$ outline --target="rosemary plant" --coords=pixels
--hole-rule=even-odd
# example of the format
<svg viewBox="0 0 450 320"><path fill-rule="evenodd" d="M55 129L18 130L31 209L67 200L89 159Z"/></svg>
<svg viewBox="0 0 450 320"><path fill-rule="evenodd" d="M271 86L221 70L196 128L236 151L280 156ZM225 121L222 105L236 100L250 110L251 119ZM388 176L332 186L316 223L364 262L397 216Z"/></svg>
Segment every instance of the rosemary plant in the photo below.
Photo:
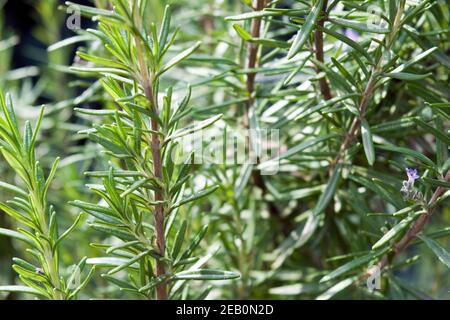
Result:
<svg viewBox="0 0 450 320"><path fill-rule="evenodd" d="M278 0L200 1L94 0L90 6L69 2L61 8L82 25L67 39L61 15L49 18L59 1L37 1L38 25L33 34L49 51L35 55L32 63L48 61L48 68L15 68L12 49L26 48L0 15L0 87L11 94L1 101L0 142L6 161L0 163L2 193L0 201L15 197L0 206L0 235L12 238L0 244L13 254L18 279L11 279L9 272L0 271L0 291L15 291L13 298L31 293L47 299L99 298L178 299L271 299L275 298L324 299L344 298L369 299L449 298L445 281L450 274L448 198L450 194L449 80L450 54L448 1L441 0ZM41 103L49 103L33 131L28 121L21 137L17 124L33 118ZM41 121L44 128L37 157L35 147ZM72 255L86 257L76 266L68 269ZM92 267L82 282L78 277L86 264ZM263 132L277 132L276 140L261 136ZM58 155L63 157L57 173L53 158ZM242 132L244 148L235 147ZM222 143L222 153L208 149ZM60 242L70 233L73 243ZM12 109L11 99L16 102L17 120ZM59 235L58 225L68 231Z"/></svg>
<svg viewBox="0 0 450 320"><path fill-rule="evenodd" d="M67 279L62 276L59 263L59 248L62 242L76 226L82 216L80 214L71 227L61 234L59 233L57 216L53 206L49 205L47 199L47 193L56 171L60 159L56 159L47 177L45 177L43 169L35 155L35 146L39 128L43 117L43 109L42 109L34 131L29 122L26 122L23 137L20 135L16 117L13 109L11 97L0 94L0 105L2 113L0 120L0 136L1 152L8 163L14 170L24 183L26 190L4 182L0 184L1 188L15 195L13 199L7 201L7 204L0 204L0 209L19 223L18 231L0 228L0 234L17 239L26 243L28 247L27 252L33 259L28 261L21 258L14 258L14 263L12 267L18 274L25 286L1 286L0 291L15 292L22 292L57 300L70 299L76 298L78 293L87 283L94 270L94 267L84 281L80 282L80 274L86 263L86 258L82 260Z"/></svg>
<svg viewBox="0 0 450 320"><path fill-rule="evenodd" d="M93 228L118 237L122 242L109 245L98 245L115 258L94 258L87 262L96 265L106 265L112 267L103 277L118 285L124 290L149 298L165 299L179 297L185 280L220 280L237 278L239 273L199 268L198 259L194 256L195 250L207 231L207 226L202 227L188 245L184 245L187 235L188 223L177 218L180 207L197 200L215 191L218 187L212 186L186 193L185 186L190 178L190 162L177 166L173 151L177 144L177 139L205 128L219 119L220 115L191 126L180 128L180 123L189 113L190 90L176 108L173 101L173 87L168 87L165 94L161 94L161 80L166 73L191 55L199 47L198 43L169 59L166 57L175 40L178 29L170 36L170 7L166 8L159 33L155 24L144 24L147 1L113 1L114 10L110 11L81 6L77 7L84 13L96 16L99 22L99 30L87 30L102 42L110 56L102 57L85 52L77 52L82 59L93 62L97 66L90 68L74 66L71 70L99 75L104 89L113 99L116 110L77 110L82 113L105 116L104 122L85 132L89 138L102 145L115 162L107 172L87 172L89 176L102 178L103 185L89 185L90 189L97 193L108 206L75 201L71 203L92 215L96 219L90 224ZM128 272L128 279L113 277L125 268Z"/></svg>

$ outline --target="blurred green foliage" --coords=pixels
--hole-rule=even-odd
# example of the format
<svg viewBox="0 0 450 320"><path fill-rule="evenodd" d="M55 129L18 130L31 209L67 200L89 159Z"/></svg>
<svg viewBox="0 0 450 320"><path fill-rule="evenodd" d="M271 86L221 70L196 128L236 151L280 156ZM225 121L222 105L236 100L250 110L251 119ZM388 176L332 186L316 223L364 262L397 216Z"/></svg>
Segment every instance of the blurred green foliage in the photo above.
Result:
<svg viewBox="0 0 450 320"><path fill-rule="evenodd" d="M37 121L41 103L46 105L36 151L45 173L49 172L55 157L62 158L46 198L55 208L61 233L81 217L76 227L58 249L62 277L69 278L79 260L98 269L76 298L154 298L162 283L169 283L169 298L272 299L448 299L450 271L449 146L450 49L448 1L439 0L293 1L185 0L153 1L95 0L87 8L52 0L32 1L36 27L28 32L48 51L26 44L31 66L13 69L13 53L22 36L5 23L5 0L0 0L0 91L11 93L20 127ZM245 129L279 129L278 172L274 175L261 174L274 163L263 158L250 165L219 163L176 166L166 157L162 158L163 178L155 174L152 136L161 137L163 153L169 153L176 144L171 135L202 121L217 136ZM17 240L0 237L0 285L24 285L10 267L12 257L28 258L27 246ZM160 205L165 211L167 253L158 258L154 216ZM81 29L68 32L66 6L81 9ZM23 187L15 173L1 159L0 170L3 182ZM0 213L0 228L14 230L21 226L15 220ZM365 280L376 275L377 268L381 268L380 289L370 291ZM17 290L2 298L30 298L29 292ZM405 168L417 168L419 178L410 180ZM150 99L145 87L147 75L156 99ZM0 201L10 200L13 194L1 188ZM152 202L161 187L165 203ZM155 271L159 263L165 266L166 279ZM249 151L264 143L251 137ZM172 14L170 27L165 16L167 3ZM155 134L150 121L161 121ZM177 209L173 209L180 199L189 200ZM173 250L186 258L182 265ZM210 271L191 272L200 268Z"/></svg>

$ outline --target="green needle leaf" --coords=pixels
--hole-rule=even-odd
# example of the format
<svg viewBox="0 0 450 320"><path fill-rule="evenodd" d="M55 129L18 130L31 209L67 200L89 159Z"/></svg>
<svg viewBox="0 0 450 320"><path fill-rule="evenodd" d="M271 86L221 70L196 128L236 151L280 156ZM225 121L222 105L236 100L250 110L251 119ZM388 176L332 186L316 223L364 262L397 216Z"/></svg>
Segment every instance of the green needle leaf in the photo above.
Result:
<svg viewBox="0 0 450 320"><path fill-rule="evenodd" d="M173 276L173 279L178 280L227 280L239 278L240 274L235 272L205 269L201 269L199 270L190 270L177 273Z"/></svg>
<svg viewBox="0 0 450 320"><path fill-rule="evenodd" d="M364 118L361 122L361 132L363 144L364 149L367 160L370 166L374 165L375 159L375 151L374 149L372 136L369 125L365 119Z"/></svg>
<svg viewBox="0 0 450 320"><path fill-rule="evenodd" d="M443 264L450 268L450 252L449 252L444 248L436 241L424 235L418 235L418 236L433 252L439 259Z"/></svg>
<svg viewBox="0 0 450 320"><path fill-rule="evenodd" d="M294 57L297 53L301 51L304 45L308 39L313 29L314 25L318 19L323 5L323 0L318 0L307 17L303 26L297 33L292 44L287 56L289 60Z"/></svg>

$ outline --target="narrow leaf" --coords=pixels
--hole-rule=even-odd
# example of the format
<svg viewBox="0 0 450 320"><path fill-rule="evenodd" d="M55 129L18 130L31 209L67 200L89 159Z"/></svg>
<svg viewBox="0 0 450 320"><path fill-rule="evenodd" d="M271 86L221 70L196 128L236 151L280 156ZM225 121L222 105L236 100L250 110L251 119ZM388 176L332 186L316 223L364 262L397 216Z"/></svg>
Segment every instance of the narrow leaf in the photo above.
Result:
<svg viewBox="0 0 450 320"><path fill-rule="evenodd" d="M363 119L361 123L361 130L363 145L366 157L368 162L371 166L374 164L375 160L375 153L374 149L372 136L369 125L365 119Z"/></svg>
<svg viewBox="0 0 450 320"><path fill-rule="evenodd" d="M318 0L315 5L311 10L307 17L303 26L298 32L295 37L291 47L288 53L288 59L290 59L296 55L297 53L301 51L309 36L313 29L314 25L319 17L319 12L320 14L323 4L323 0Z"/></svg>
<svg viewBox="0 0 450 320"><path fill-rule="evenodd" d="M177 280L227 280L239 278L240 274L235 272L205 269L199 270L191 270L180 272L174 275L173 278Z"/></svg>
<svg viewBox="0 0 450 320"><path fill-rule="evenodd" d="M450 268L450 252L449 252L444 248L436 241L424 235L418 235L418 236L433 252L439 259L443 264Z"/></svg>

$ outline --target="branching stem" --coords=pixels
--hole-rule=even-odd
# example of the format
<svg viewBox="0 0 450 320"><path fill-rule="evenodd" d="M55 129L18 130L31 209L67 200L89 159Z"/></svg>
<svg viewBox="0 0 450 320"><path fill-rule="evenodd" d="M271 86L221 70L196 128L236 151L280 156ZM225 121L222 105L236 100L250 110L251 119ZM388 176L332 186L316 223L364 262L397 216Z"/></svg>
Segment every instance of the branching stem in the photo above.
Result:
<svg viewBox="0 0 450 320"><path fill-rule="evenodd" d="M320 28L316 28L314 35L315 52L316 60L324 64L323 34ZM332 98L331 90L325 76L319 79L319 85L320 91L324 99L327 100L333 99ZM317 23L319 26L323 27L326 19L326 14L327 10L328 0L324 0L320 14L321 16ZM319 68L317 68L317 72L319 73Z"/></svg>
<svg viewBox="0 0 450 320"><path fill-rule="evenodd" d="M152 86L152 81L147 67L145 63L140 39L136 37L135 39L138 58L140 66L140 82L150 106L155 114L158 114L157 96L155 96ZM157 122L155 119L151 119L151 128L154 133L151 134L151 140L150 145L153 163L153 173L156 178L161 180L163 177L162 173L161 150L161 144L159 136L156 132L159 132L159 127ZM165 216L163 204L156 204L154 213L156 241L158 249L161 256L165 256L164 216ZM165 282L161 282L156 288L157 300L167 300L167 286ZM157 259L156 264L156 276L159 277L165 275L165 267L163 262ZM154 200L160 203L164 200L163 190L155 191Z"/></svg>
<svg viewBox="0 0 450 320"><path fill-rule="evenodd" d="M404 236L393 246L394 254L390 262L393 262L398 256L401 253L409 246L416 236L416 235L422 231L428 221L430 216L433 214L437 201L445 192L446 188L442 187L438 187L433 194L424 212L419 217L410 227ZM378 266L380 270L386 267L389 263L389 258L387 254L379 261ZM445 181L450 183L450 169L445 176Z"/></svg>
<svg viewBox="0 0 450 320"><path fill-rule="evenodd" d="M246 104L246 109L244 115L244 126L248 129L250 128L249 121L249 115L254 103L255 80L256 76L255 72L247 73L246 86L249 97ZM255 68L258 63L258 57L259 45L254 43L248 43L248 57L247 68L250 70ZM253 183L262 191L263 195L267 193L267 188L259 170L253 170L252 177ZM251 25L251 34L254 39L260 37L261 22L261 18L253 18ZM254 0L253 5L253 11L260 11L264 9L266 0ZM268 202L269 212L273 217L280 217L279 211L275 204L271 202ZM250 147L251 149L251 143L249 143Z"/></svg>
<svg viewBox="0 0 450 320"><path fill-rule="evenodd" d="M329 171L330 177L337 163L341 161L353 141L357 135L361 126L361 120L364 119L368 105L374 93L376 85L376 81L379 73L382 69L382 65L384 56L381 53L372 71L362 96L359 106L359 116L354 119L337 155L334 160L330 164L330 169ZM389 52L393 43L393 42L401 27L401 20L405 7L405 0L401 0L395 17L391 32L386 37L386 51Z"/></svg>

